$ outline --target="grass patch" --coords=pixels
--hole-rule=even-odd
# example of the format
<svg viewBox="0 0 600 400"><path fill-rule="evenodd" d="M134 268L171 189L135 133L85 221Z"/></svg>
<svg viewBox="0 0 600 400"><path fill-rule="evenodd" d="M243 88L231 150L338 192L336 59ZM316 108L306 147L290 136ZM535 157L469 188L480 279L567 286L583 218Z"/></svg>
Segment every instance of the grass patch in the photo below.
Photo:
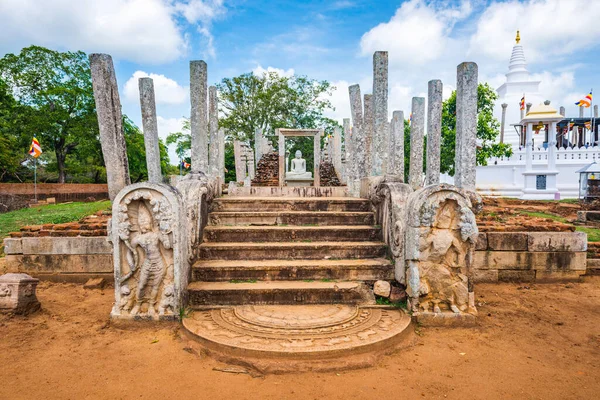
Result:
<svg viewBox="0 0 600 400"><path fill-rule="evenodd" d="M258 281L255 279L247 279L245 280L234 279L230 280L230 283L236 284L245 283L255 283Z"/></svg>
<svg viewBox="0 0 600 400"><path fill-rule="evenodd" d="M306 282L311 283L309 282L314 282L314 280L310 279L304 279L303 282Z"/></svg>
<svg viewBox="0 0 600 400"><path fill-rule="evenodd" d="M553 214L542 212L521 211L523 212L520 213L531 217L545 218L564 223L568 223L566 219L560 216L555 215Z"/></svg>
<svg viewBox="0 0 600 400"><path fill-rule="evenodd" d="M376 304L379 305L384 305L393 307L398 308L407 309L407 301L393 302L392 302L387 298L385 298L380 296L376 296Z"/></svg>
<svg viewBox="0 0 600 400"><path fill-rule="evenodd" d="M111 205L110 201L89 202L78 202L47 205L31 208L27 208L0 214L0 238L6 237L11 232L17 232L21 227L29 225L54 224L72 222L77 221L86 216L96 213L97 211L110 209Z"/></svg>
<svg viewBox="0 0 600 400"><path fill-rule="evenodd" d="M581 227L577 226L576 229L577 231L586 233L588 242L599 242L600 240L600 229L593 228Z"/></svg>
<svg viewBox="0 0 600 400"><path fill-rule="evenodd" d="M324 278L319 281L323 282L337 282L333 279L328 278Z"/></svg>
<svg viewBox="0 0 600 400"><path fill-rule="evenodd" d="M587 234L588 238L588 242L595 242L600 241L600 229L586 227L576 226L576 231L583 232ZM547 218L560 222L571 225L567 220L567 219L562 217L547 213L541 212L535 212L523 211L522 214L527 215L532 217Z"/></svg>

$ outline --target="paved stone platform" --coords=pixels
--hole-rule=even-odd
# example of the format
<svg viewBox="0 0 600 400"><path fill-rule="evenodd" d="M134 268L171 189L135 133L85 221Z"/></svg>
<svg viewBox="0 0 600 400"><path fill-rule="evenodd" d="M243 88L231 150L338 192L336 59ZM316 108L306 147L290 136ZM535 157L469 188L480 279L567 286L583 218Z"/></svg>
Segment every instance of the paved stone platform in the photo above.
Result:
<svg viewBox="0 0 600 400"><path fill-rule="evenodd" d="M196 311L188 318L184 318L183 325L193 337L210 350L217 351L221 358L231 357L227 360L247 364L256 365L255 361L262 362L260 369L264 370L268 360L279 360L279 365L270 363L267 369L274 371L301 369L321 369L317 366L329 365L327 369L334 369L336 365L340 369L370 366L375 360L371 353L380 353L393 349L409 332L410 318L403 310L380 308L364 308L348 305L337 304L333 305L248 305L200 311ZM327 363L306 364L302 367L295 365L292 369L287 362L297 360L321 360L330 359ZM346 356L355 356L353 361L343 360L335 361Z"/></svg>

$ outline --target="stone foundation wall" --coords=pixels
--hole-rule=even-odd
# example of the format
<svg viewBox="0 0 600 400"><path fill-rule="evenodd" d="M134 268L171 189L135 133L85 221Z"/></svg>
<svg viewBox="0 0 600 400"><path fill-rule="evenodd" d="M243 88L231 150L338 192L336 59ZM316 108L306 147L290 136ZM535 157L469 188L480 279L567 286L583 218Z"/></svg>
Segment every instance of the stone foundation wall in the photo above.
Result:
<svg viewBox="0 0 600 400"><path fill-rule="evenodd" d="M83 201L91 197L97 200L108 199L108 188L107 184L65 184L37 183L37 196L40 201L51 197L55 198L57 202L78 201ZM32 200L34 196L34 185L31 183L0 183L0 203L4 198L7 202L9 199L20 198L26 201Z"/></svg>
<svg viewBox="0 0 600 400"><path fill-rule="evenodd" d="M475 282L517 281L522 282L534 281L576 279L586 273L586 267L587 235L582 232L490 232L480 234L475 253L474 268Z"/></svg>
<svg viewBox="0 0 600 400"><path fill-rule="evenodd" d="M587 234L580 232L499 232L497 233L480 233L475 253L474 272L476 282L518 281L520 282L576 279L586 273ZM25 272L37 278L49 280L81 282L91 277L112 277L113 272L112 257L112 247L105 236L100 237L36 237L8 238L4 240L6 256L0 264L0 273L13 272Z"/></svg>

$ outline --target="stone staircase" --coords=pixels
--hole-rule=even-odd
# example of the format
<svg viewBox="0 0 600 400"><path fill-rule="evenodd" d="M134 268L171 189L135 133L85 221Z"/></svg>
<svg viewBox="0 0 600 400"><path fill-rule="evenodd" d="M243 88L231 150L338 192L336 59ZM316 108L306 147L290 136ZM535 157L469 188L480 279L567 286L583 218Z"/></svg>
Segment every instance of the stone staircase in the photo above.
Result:
<svg viewBox="0 0 600 400"><path fill-rule="evenodd" d="M200 247L200 260L193 266L192 281L189 286L190 306L195 309L217 306L227 306L257 304L269 305L334 304L366 305L376 303L369 283L376 280L393 280L393 266L386 256L386 247L382 241L380 228L374 225L374 214L369 211L368 201L363 199L321 197L301 198L247 197L222 197L214 200L209 218L209 223L204 232L204 241Z"/></svg>

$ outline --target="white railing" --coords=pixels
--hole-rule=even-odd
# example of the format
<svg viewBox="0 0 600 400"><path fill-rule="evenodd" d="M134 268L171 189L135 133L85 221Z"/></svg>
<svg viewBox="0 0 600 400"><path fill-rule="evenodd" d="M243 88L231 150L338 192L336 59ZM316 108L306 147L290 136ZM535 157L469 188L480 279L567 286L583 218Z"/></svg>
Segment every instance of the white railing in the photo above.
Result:
<svg viewBox="0 0 600 400"><path fill-rule="evenodd" d="M589 163L597 161L600 161L600 147L594 146L595 147L567 148L558 148L555 153L556 154L557 164L568 163ZM526 152L524 148L514 151L512 157L493 157L487 160L489 165L525 164L526 159ZM540 148L536 149L531 153L532 160L535 164L542 163L546 163L548 160L548 149Z"/></svg>

